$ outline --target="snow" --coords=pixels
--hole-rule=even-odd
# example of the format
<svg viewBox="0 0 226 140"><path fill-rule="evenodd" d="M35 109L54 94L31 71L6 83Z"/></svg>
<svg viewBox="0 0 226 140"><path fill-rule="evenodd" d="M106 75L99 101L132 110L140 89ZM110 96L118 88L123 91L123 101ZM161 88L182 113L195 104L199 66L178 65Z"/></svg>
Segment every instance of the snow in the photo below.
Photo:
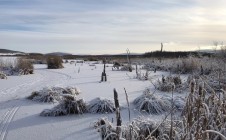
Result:
<svg viewBox="0 0 226 140"><path fill-rule="evenodd" d="M57 105L57 103L53 104L36 102L26 99L34 91L39 91L46 87L78 87L81 91L80 95L87 103L98 97L113 100L113 90L115 87L119 95L119 101L121 106L127 107L126 97L124 91L124 87L127 91L131 107L131 118L135 118L141 116L147 116L157 121L163 117L162 115L151 115L143 114L136 110L132 104L133 100L143 94L143 92L147 87L154 92L154 86L148 81L142 81L134 78L135 76L135 70L132 73L123 71L112 71L111 63L106 65L106 72L108 80L107 82L100 82L103 69L103 64L96 64L92 67L92 62L87 62L83 64L76 63L77 65L68 63L63 65L66 68L60 69L53 69L49 70L46 65L35 65L34 74L30 75L16 76L9 76L7 80L0 80L0 139L15 140L38 140L42 139L55 140L70 140L74 139L81 140L97 140L101 139L100 135L93 127L93 123L102 117L106 117L110 120L115 119L115 113L105 114L95 114L87 113L80 115L71 115L56 117L43 117L39 114L45 109L50 109ZM123 124L128 122L128 109L122 109L121 113ZM158 73L150 72L153 81L168 73L162 72L156 72ZM169 93L157 92L154 94L163 95ZM175 97L182 94L175 94Z"/></svg>

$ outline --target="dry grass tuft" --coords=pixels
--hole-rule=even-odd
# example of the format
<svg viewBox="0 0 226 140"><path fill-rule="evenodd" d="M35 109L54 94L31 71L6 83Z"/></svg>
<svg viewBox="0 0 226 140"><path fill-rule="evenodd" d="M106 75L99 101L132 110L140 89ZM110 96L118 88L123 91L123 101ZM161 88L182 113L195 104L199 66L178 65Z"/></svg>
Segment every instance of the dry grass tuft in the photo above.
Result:
<svg viewBox="0 0 226 140"><path fill-rule="evenodd" d="M63 100L61 100L59 105L56 106L52 109L47 109L40 113L41 116L62 116L72 114L84 114L82 113L86 112L87 108L86 104L83 99L78 99L74 96L70 95L65 95L64 97L63 95Z"/></svg>
<svg viewBox="0 0 226 140"><path fill-rule="evenodd" d="M89 103L87 108L88 112L93 113L113 113L115 111L115 107L113 101L106 99L102 99L98 97L99 98L94 99Z"/></svg>
<svg viewBox="0 0 226 140"><path fill-rule="evenodd" d="M62 99L62 95L70 95L75 96L80 94L80 90L74 87L68 87L64 88L60 87L54 87L50 88L43 88L42 90L33 92L32 93L29 97L26 98L34 101L43 102L53 103L61 100Z"/></svg>
<svg viewBox="0 0 226 140"><path fill-rule="evenodd" d="M168 92L169 92L173 91L180 92L180 89L183 88L184 85L182 83L182 79L181 81L180 75L173 76L171 75L165 78L166 77L162 76L162 80L160 81L159 79L157 82L157 89L161 91Z"/></svg>

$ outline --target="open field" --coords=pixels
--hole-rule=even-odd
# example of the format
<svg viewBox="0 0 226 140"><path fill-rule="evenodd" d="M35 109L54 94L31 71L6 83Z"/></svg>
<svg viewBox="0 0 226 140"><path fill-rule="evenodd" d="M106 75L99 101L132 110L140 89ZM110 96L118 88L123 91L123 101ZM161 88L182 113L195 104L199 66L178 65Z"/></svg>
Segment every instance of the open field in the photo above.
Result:
<svg viewBox="0 0 226 140"><path fill-rule="evenodd" d="M172 119L181 119L181 113L191 93L190 88L190 83L186 81L190 74L186 73L180 75L181 82L182 84L171 89L164 91L167 84L161 83L164 76L166 81L168 76L178 76L177 71L173 73L172 69L168 70L169 66L166 64L175 63L175 60L169 60L171 59L160 62L156 59L154 64L152 60L140 60L138 67L139 71L138 75L134 69L133 72L116 70L112 70L112 64L106 64L107 82L100 82L104 65L101 63L92 62L88 61L84 63L69 63L64 63L62 69L47 69L46 64L34 64L34 74L17 76L8 76L7 80L3 79L0 80L0 116L1 120L0 131L0 138L10 140L24 140L33 139L31 140L48 139L52 140L61 139L77 139L82 140L101 139L100 133L94 127L95 123L102 118L108 119L111 123L113 119L113 125L116 126L116 117L115 113L91 113L86 111L82 114L72 114L64 116L55 117L51 116L48 117L40 116L41 112L46 109L50 109L59 104L61 102L47 103L28 100L27 98L33 91L41 91L46 88L57 87L65 88L66 87L76 87L81 93L75 97L78 98L82 98L87 105L94 99L98 97L101 99L108 99L114 102L114 98L113 89L115 88L118 93L122 123L125 127L135 119L142 120L145 122L151 121L160 124L167 115L167 121L170 121L169 112L172 116ZM128 95L128 100L130 104L130 114L131 120L129 120L129 116L127 108L127 102L124 87ZM224 94L220 91L216 91L216 95L222 95L222 103L224 106ZM171 111L172 99L177 109L172 113ZM205 90L206 98L209 98L213 93ZM164 101L165 105L158 107L154 106ZM194 94L199 91L199 82L195 89ZM224 79L223 66L222 69L222 77L219 79ZM224 83L222 82L219 87L220 88L224 88ZM150 100L156 100L157 98L159 102L154 103ZM219 129L224 136L226 131ZM148 102L144 102L147 98L151 98ZM200 73L199 66L197 67L198 71L193 71ZM179 127L174 126L175 132ZM155 66L158 71L153 70ZM136 98L138 104L134 103ZM139 100L141 100L141 105L140 107ZM225 125L224 119L222 124ZM147 79L143 78L147 75ZM145 108L149 105L149 109ZM96 126L98 129L99 125Z"/></svg>

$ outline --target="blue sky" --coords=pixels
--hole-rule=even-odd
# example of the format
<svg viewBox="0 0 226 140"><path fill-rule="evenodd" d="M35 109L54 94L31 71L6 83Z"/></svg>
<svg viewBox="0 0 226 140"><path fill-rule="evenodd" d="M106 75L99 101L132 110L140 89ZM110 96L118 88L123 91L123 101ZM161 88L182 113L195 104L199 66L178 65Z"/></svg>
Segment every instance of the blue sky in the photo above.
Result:
<svg viewBox="0 0 226 140"><path fill-rule="evenodd" d="M226 0L146 0L0 0L0 48L29 52L39 52L44 53L60 51L78 54L109 54L124 53L128 47L131 52L143 53L160 49L160 43L164 42L164 49L173 51L178 50L196 50L200 47L201 49L212 48L214 41L226 41Z"/></svg>

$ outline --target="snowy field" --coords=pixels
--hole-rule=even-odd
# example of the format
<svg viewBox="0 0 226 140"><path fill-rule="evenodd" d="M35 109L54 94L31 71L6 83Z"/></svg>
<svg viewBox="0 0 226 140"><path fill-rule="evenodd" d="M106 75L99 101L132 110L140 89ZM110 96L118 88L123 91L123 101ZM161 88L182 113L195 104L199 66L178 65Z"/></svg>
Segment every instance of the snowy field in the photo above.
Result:
<svg viewBox="0 0 226 140"><path fill-rule="evenodd" d="M90 65L87 61L85 64L64 64L65 68L54 70L47 69L47 65L35 65L35 69L34 74L22 76L9 76L7 80L0 80L0 139L3 140L46 140L44 139L53 140L70 140L74 139L81 140L96 140L101 139L100 134L93 127L93 123L102 117L106 117L110 120L115 119L115 114L93 114L87 113L80 115L72 115L57 117L43 117L39 114L45 109L50 109L58 104L42 103L36 102L25 99L34 91L42 90L45 87L60 87L75 86L81 90L81 97L87 102L88 102L97 97L101 97L113 100L113 90L115 87L118 92L120 105L124 107L121 111L122 120L123 124L128 123L128 114L126 98L124 88L126 89L129 97L129 101L132 102L137 97L143 94L146 87L151 88L154 92L154 87L150 81L142 81L134 78L135 76L135 70L132 73L124 71L112 71L112 65L107 65L106 70L108 81L100 83L101 73L103 70L103 64ZM147 117L157 121L162 119L165 116L157 115L148 115L142 114L131 106L131 114L132 118L136 118L140 116ZM151 76L153 81L159 78L163 75L167 75L169 73L161 72L156 72L158 73L151 72ZM157 93L154 94L171 94L165 93Z"/></svg>

